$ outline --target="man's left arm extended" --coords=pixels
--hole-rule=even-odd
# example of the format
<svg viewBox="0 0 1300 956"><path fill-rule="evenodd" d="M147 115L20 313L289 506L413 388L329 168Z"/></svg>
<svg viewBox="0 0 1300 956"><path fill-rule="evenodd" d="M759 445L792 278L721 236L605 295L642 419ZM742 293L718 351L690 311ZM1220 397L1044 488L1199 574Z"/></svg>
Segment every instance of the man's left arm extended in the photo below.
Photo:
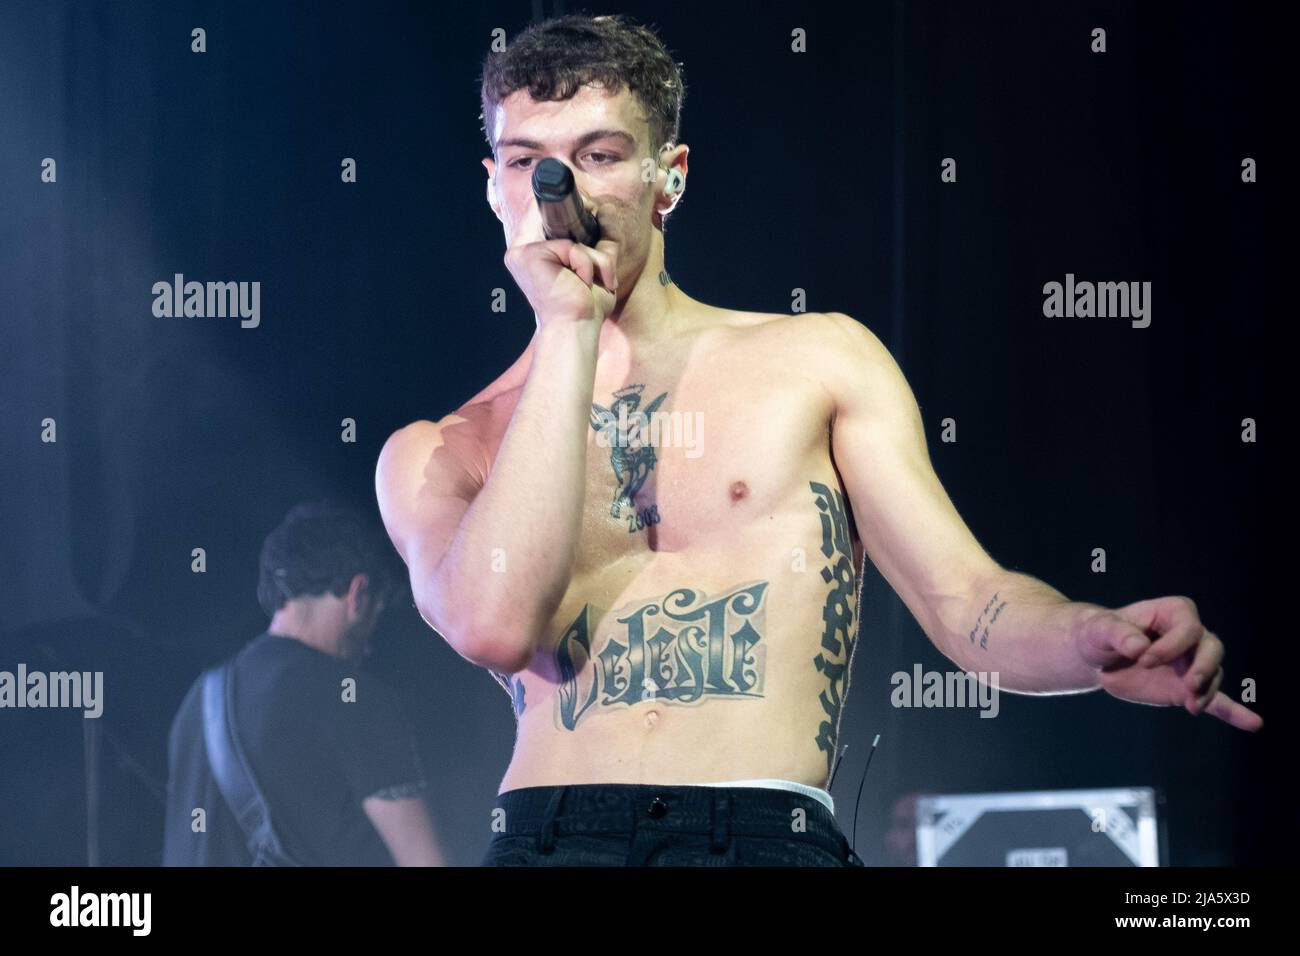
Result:
<svg viewBox="0 0 1300 956"><path fill-rule="evenodd" d="M935 646L967 672L997 672L1000 689L1032 694L1076 693L1100 688L1124 700L1161 706L1183 706L1192 714L1207 712L1241 729L1258 730L1263 720L1221 692L1223 644L1203 627L1193 601L1183 596L1160 597L1113 609L1073 600L1029 575L1005 569L986 553L959 515L930 464L919 408L898 366L872 332L850 317L832 312L827 386L835 403L831 450L849 496L857 531L868 556L899 595Z"/></svg>

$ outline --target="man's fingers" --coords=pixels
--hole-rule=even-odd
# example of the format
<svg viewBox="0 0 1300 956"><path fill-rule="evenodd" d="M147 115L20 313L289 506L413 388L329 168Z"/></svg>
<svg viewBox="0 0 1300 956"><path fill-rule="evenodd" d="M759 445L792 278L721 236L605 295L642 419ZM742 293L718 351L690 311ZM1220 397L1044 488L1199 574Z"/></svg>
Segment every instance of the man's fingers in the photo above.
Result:
<svg viewBox="0 0 1300 956"><path fill-rule="evenodd" d="M594 249L584 245L582 249L594 262L598 279L601 285L608 290L617 291L617 282L616 259L609 251Z"/></svg>
<svg viewBox="0 0 1300 956"><path fill-rule="evenodd" d="M1198 642L1205 631L1198 618L1192 617L1179 620L1159 637L1138 661L1141 666L1149 667L1170 663L1175 660Z"/></svg>
<svg viewBox="0 0 1300 956"><path fill-rule="evenodd" d="M1187 619L1199 619L1196 605L1191 599L1184 596L1165 596L1156 598L1142 600L1117 609L1116 612L1145 630L1163 633Z"/></svg>
<svg viewBox="0 0 1300 956"><path fill-rule="evenodd" d="M1093 666L1108 668L1127 664L1138 658L1151 646L1151 642L1139 627L1112 612L1100 612L1091 617L1084 625L1086 657Z"/></svg>
<svg viewBox="0 0 1300 956"><path fill-rule="evenodd" d="M514 232L510 246L520 246L532 243L547 241L539 207L534 201L529 206Z"/></svg>
<svg viewBox="0 0 1300 956"><path fill-rule="evenodd" d="M596 265L591 254L591 250L584 246L575 243L568 251L568 259L570 267L589 288L593 284L596 271Z"/></svg>
<svg viewBox="0 0 1300 956"><path fill-rule="evenodd" d="M615 306L617 301L616 297L613 292L605 289L598 283L592 285L593 297L596 303L597 308L601 317L608 316Z"/></svg>
<svg viewBox="0 0 1300 956"><path fill-rule="evenodd" d="M1238 729L1255 732L1262 728L1263 720L1259 715L1233 700L1223 693L1219 691L1211 701L1205 712L1222 720Z"/></svg>
<svg viewBox="0 0 1300 956"><path fill-rule="evenodd" d="M1205 631L1196 649L1196 653L1187 673L1184 678L1192 692L1199 696L1208 696L1206 688L1219 669L1224 655L1223 643L1211 632Z"/></svg>
<svg viewBox="0 0 1300 956"><path fill-rule="evenodd" d="M1150 648L1153 643L1138 629L1130 625L1125 628L1116 628L1112 640L1112 646L1116 653L1129 660L1136 659Z"/></svg>
<svg viewBox="0 0 1300 956"><path fill-rule="evenodd" d="M1223 671L1220 667L1211 676L1206 686L1190 693L1195 696L1189 696L1190 711L1194 714L1202 713L1218 691L1223 679Z"/></svg>

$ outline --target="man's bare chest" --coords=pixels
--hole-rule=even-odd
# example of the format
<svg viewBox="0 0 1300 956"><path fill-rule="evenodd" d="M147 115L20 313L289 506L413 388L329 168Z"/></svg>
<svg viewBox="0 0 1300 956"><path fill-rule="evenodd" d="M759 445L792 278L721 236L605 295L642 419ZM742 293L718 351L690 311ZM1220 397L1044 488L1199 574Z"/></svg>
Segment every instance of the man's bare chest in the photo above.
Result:
<svg viewBox="0 0 1300 956"><path fill-rule="evenodd" d="M628 556L733 547L738 535L772 522L788 507L806 507L808 481L827 477L831 401L813 373L798 366L741 354L674 356L668 360L598 364L585 429L585 486L577 571L605 566ZM509 419L509 409L501 406L493 417L501 425L487 444L493 456ZM551 504L540 500L531 504L542 513Z"/></svg>

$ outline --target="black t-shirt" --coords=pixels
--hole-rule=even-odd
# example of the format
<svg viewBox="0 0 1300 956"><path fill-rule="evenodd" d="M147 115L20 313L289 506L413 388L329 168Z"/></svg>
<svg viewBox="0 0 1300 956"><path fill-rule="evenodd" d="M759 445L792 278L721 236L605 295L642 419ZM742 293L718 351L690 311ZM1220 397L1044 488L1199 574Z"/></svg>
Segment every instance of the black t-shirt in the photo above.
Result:
<svg viewBox="0 0 1300 956"><path fill-rule="evenodd" d="M405 797L424 784L413 740L401 715L396 693L376 676L290 638L264 633L252 641L238 657L234 673L235 722L243 750L274 817L276 831L291 858L306 865L392 866L394 860L361 807L364 798L394 787ZM169 773L163 861L166 866L249 865L252 860L245 836L223 799L208 763L203 730L201 676L188 692L172 724L169 740ZM195 808L206 810L206 832L194 832ZM348 677L355 681L354 693L343 685Z"/></svg>

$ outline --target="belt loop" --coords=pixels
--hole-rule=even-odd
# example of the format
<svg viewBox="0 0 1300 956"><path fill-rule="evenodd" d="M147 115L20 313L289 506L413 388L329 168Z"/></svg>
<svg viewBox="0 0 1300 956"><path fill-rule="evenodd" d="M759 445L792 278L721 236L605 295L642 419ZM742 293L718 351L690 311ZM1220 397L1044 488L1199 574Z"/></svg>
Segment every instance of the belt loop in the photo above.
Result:
<svg viewBox="0 0 1300 956"><path fill-rule="evenodd" d="M555 819L559 812L566 789L566 786L557 786L548 801L538 839L538 851L546 855L554 851L555 845Z"/></svg>
<svg viewBox="0 0 1300 956"><path fill-rule="evenodd" d="M726 788L715 788L713 794L711 821L710 852L717 854L724 853L729 848L730 838L731 794Z"/></svg>

